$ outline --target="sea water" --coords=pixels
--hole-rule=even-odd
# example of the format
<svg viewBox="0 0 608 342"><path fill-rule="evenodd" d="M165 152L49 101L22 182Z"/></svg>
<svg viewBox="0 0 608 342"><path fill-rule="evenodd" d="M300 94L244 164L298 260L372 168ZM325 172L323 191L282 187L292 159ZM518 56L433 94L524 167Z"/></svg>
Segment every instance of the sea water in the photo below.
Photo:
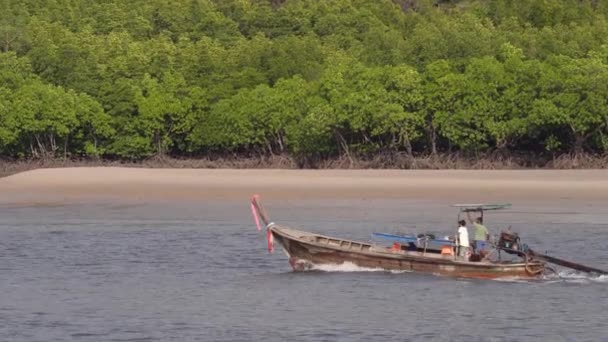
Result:
<svg viewBox="0 0 608 342"><path fill-rule="evenodd" d="M241 201L205 202L107 202L48 206L36 205L3 205L0 209L0 340L5 341L439 341L608 341L608 278L563 270L539 280L506 279L499 281L458 279L406 272L388 272L351 265L321 265L311 272L293 273L279 245L271 256L267 251L264 232L257 232L250 215L247 199ZM329 235L368 241L372 232L453 234L456 229L457 210L442 202L401 200L270 200L264 204L274 222ZM515 203L511 211L487 213L486 223L492 234L511 225L534 250L608 270L608 214L603 203L570 202L566 199L551 202Z"/></svg>

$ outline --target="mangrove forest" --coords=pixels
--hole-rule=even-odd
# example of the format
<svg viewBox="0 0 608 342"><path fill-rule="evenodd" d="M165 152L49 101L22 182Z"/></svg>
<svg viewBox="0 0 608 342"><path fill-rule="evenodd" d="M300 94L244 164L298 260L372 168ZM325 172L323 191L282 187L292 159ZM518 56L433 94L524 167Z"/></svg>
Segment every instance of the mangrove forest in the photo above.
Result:
<svg viewBox="0 0 608 342"><path fill-rule="evenodd" d="M315 167L319 161L338 158L372 158L379 155L407 158L442 155L483 156L525 155L531 158L584 155L605 156L608 150L608 2L593 0L224 0L0 0L0 154L4 160L68 159L77 160L143 160L160 156L175 158L257 157L285 156L303 167Z"/></svg>

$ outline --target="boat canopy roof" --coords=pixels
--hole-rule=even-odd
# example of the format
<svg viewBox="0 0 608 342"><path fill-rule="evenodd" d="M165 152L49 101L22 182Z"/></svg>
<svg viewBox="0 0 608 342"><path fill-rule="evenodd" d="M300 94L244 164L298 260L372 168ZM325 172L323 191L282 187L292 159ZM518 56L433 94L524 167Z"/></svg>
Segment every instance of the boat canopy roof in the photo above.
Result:
<svg viewBox="0 0 608 342"><path fill-rule="evenodd" d="M501 204L454 204L451 206L460 208L461 213L462 212L483 211L492 210L496 210L507 209L511 207L511 203L503 203Z"/></svg>

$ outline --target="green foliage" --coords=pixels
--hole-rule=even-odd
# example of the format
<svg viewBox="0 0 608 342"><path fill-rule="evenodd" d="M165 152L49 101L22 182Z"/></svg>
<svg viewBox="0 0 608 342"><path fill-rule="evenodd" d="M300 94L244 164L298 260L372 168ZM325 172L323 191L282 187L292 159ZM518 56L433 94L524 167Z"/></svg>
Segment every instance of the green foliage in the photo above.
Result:
<svg viewBox="0 0 608 342"><path fill-rule="evenodd" d="M0 85L11 90L16 90L23 86L29 79L33 77L32 70L29 60L26 58L18 58L14 52L8 52L6 53L0 53Z"/></svg>
<svg viewBox="0 0 608 342"><path fill-rule="evenodd" d="M608 6L599 1L559 0L471 0L449 1L423 0L287 0L182 0L170 2L159 0L108 1L58 0L48 2L4 0L0 5L0 151L4 156L48 158L59 157L140 159L156 155L184 156L229 153L248 155L288 154L304 161L343 155L384 153L427 154L457 151L466 153L524 151L535 153L581 152L604 153L608 147Z"/></svg>
<svg viewBox="0 0 608 342"><path fill-rule="evenodd" d="M7 146L9 146L17 139L18 133L15 129L16 124L14 116L10 115L10 112L12 108L12 104L10 100L12 94L10 90L4 87L0 87L0 151L5 150Z"/></svg>
<svg viewBox="0 0 608 342"><path fill-rule="evenodd" d="M78 96L71 90L67 91L60 87L51 86L36 80L27 84L14 93L12 97L12 107L9 115L14 116L15 130L18 134L21 141L28 141L31 152L36 156L47 158L55 156L67 142L71 133L77 128L79 123L77 116Z"/></svg>
<svg viewBox="0 0 608 342"><path fill-rule="evenodd" d="M537 124L547 127L556 126L561 126L570 131L572 138L572 144L574 152L579 153L583 151L584 145L591 136L599 132L606 127L608 115L608 100L606 96L608 92L608 66L597 58L575 59L564 57L556 57L549 60L550 69L542 80L542 92L540 98L536 99L534 105L534 110L531 120Z"/></svg>
<svg viewBox="0 0 608 342"><path fill-rule="evenodd" d="M3 0L0 3L0 52L21 51L27 43L26 37L23 34L24 27L27 25L28 17L28 13L18 0Z"/></svg>

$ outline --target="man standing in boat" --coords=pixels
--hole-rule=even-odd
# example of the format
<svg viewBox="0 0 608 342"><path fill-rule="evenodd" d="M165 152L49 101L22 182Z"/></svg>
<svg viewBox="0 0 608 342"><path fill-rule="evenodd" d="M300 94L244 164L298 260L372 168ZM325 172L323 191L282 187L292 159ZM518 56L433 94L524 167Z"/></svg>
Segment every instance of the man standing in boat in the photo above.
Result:
<svg viewBox="0 0 608 342"><path fill-rule="evenodd" d="M466 258L470 247L469 240L468 229L467 229L465 220L460 220L459 222L458 235L458 256Z"/></svg>
<svg viewBox="0 0 608 342"><path fill-rule="evenodd" d="M474 236L474 241L473 245L475 253L483 257L485 250L487 242L489 239L489 233L487 228L483 224L483 218L480 216L473 221L471 217L470 212L467 212L468 219L473 225L475 229Z"/></svg>

